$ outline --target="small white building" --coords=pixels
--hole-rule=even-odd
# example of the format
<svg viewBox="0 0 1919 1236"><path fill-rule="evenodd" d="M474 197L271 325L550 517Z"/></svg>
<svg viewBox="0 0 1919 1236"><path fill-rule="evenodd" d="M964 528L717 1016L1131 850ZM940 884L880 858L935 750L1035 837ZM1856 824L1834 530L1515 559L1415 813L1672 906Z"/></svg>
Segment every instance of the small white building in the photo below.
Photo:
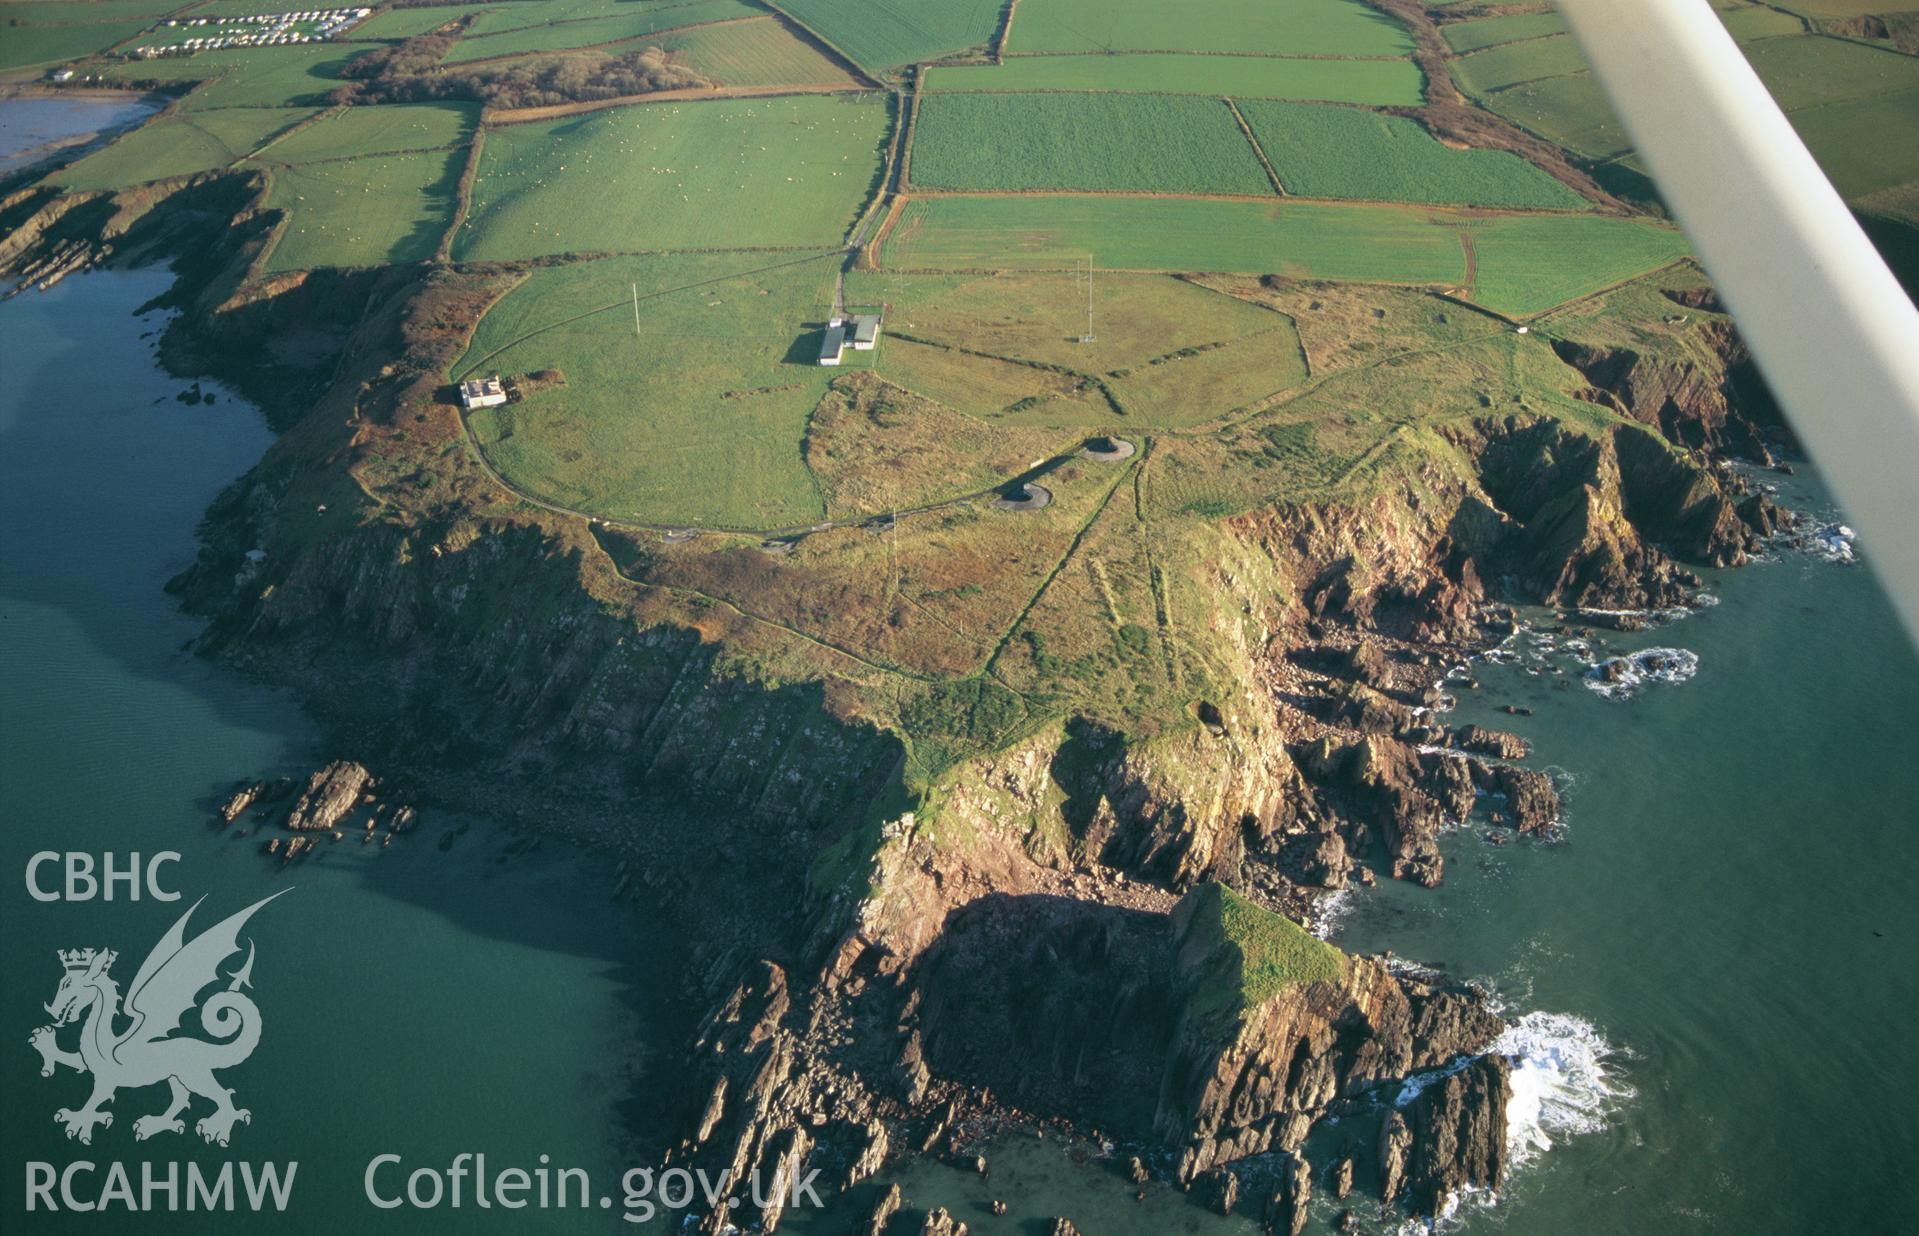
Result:
<svg viewBox="0 0 1919 1236"><path fill-rule="evenodd" d="M465 410L503 405L508 401L501 378L496 374L485 378L464 380L460 385L460 400Z"/></svg>
<svg viewBox="0 0 1919 1236"><path fill-rule="evenodd" d="M854 349L864 351L872 350L876 347L882 324L880 314L856 314L851 316L847 324Z"/></svg>
<svg viewBox="0 0 1919 1236"><path fill-rule="evenodd" d="M841 363L847 340L847 325L838 317L830 320L823 339L819 360L821 366L837 366Z"/></svg>

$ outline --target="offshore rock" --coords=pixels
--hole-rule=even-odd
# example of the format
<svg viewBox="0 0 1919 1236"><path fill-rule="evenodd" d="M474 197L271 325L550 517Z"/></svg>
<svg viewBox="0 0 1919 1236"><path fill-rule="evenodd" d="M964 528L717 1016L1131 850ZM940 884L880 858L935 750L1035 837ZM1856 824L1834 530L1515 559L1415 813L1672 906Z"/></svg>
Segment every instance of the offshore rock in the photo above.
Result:
<svg viewBox="0 0 1919 1236"><path fill-rule="evenodd" d="M1502 1055L1485 1055L1422 1091L1412 1103L1412 1153L1405 1177L1412 1206L1422 1214L1438 1214L1466 1189L1497 1189L1504 1183L1507 1151L1507 1107L1512 1094L1510 1061Z"/></svg>
<svg viewBox="0 0 1919 1236"><path fill-rule="evenodd" d="M332 831L369 793L376 783L366 768L350 761L334 761L313 773L287 819L286 826L291 832Z"/></svg>
<svg viewBox="0 0 1919 1236"><path fill-rule="evenodd" d="M864 1230L864 1236L883 1236L894 1215L899 1212L903 1203L902 1194L898 1183L892 1183L877 1201L868 1216Z"/></svg>
<svg viewBox="0 0 1919 1236"><path fill-rule="evenodd" d="M1390 1204L1396 1201L1404 1190L1413 1146L1413 1131L1401 1111L1391 1111L1381 1126L1378 1148L1381 1200Z"/></svg>

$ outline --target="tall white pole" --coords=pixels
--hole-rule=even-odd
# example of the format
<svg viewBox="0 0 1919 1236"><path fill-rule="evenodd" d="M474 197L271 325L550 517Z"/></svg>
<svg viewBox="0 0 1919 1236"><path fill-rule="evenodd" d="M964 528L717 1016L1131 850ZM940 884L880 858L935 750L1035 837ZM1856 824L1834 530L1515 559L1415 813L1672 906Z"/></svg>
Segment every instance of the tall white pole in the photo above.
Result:
<svg viewBox="0 0 1919 1236"><path fill-rule="evenodd" d="M1863 547L1912 634L1919 640L1919 314L1705 0L1557 0L1560 10L1680 225L1705 265L1801 439L1865 535ZM1909 134L1887 134L1889 142L1916 140Z"/></svg>

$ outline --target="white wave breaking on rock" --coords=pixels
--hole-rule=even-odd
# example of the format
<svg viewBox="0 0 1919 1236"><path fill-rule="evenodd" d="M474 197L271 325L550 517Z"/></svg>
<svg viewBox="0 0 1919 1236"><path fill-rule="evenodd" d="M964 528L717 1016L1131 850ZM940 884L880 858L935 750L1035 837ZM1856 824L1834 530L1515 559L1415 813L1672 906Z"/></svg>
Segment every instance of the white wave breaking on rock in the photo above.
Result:
<svg viewBox="0 0 1919 1236"><path fill-rule="evenodd" d="M1634 1094L1609 1063L1620 1055L1590 1022L1569 1014L1535 1011L1515 1020L1493 1045L1492 1051L1512 1057L1512 1097L1507 1108L1509 1163L1512 1168L1522 1167L1567 1138L1600 1131L1620 1105Z"/></svg>
<svg viewBox="0 0 1919 1236"><path fill-rule="evenodd" d="M1614 656L1589 666L1584 675L1585 685L1601 696L1617 700L1631 697L1648 683L1678 684L1695 677L1699 664L1699 656L1687 649L1660 647Z"/></svg>

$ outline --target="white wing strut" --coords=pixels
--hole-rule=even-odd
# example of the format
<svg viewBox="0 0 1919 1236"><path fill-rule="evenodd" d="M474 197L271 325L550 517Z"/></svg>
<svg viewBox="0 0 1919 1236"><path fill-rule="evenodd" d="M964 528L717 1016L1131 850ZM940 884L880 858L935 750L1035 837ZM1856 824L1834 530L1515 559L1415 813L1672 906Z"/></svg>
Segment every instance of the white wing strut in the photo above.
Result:
<svg viewBox="0 0 1919 1236"><path fill-rule="evenodd" d="M1919 314L1705 0L1557 0L1559 8L1673 213L1717 286L1792 424L1864 535L1863 548L1915 640L1919 640ZM1885 135L1891 144L1919 140L1909 133Z"/></svg>

